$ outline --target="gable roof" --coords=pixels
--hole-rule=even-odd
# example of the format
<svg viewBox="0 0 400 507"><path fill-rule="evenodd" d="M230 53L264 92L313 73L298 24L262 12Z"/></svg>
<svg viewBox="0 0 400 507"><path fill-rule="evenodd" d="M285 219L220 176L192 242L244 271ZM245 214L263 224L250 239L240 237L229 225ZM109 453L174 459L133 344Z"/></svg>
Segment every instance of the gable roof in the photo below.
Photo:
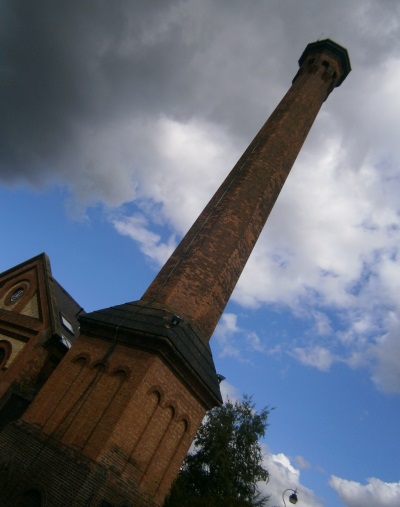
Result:
<svg viewBox="0 0 400 507"><path fill-rule="evenodd" d="M66 337L71 344L79 334L79 324L77 318L78 314L84 313L82 308L58 282L52 276L49 258L44 252L34 257L5 271L0 274L0 331L7 335L14 336L27 340L36 335L43 333L40 339L42 343L55 336L61 338Z"/></svg>

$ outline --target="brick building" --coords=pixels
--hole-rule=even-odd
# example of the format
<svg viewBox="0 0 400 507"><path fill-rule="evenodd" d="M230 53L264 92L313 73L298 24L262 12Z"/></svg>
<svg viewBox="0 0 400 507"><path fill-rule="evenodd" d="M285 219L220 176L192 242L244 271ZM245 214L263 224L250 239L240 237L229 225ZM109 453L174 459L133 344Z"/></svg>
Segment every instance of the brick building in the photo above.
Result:
<svg viewBox="0 0 400 507"><path fill-rule="evenodd" d="M222 402L209 341L226 304L320 108L332 90L341 84L351 69L346 49L329 40L308 44L299 61L300 67L289 90L140 300L86 314L52 277L48 259L42 254L0 275L0 499L3 507L73 506L160 507L175 477L206 411Z"/></svg>

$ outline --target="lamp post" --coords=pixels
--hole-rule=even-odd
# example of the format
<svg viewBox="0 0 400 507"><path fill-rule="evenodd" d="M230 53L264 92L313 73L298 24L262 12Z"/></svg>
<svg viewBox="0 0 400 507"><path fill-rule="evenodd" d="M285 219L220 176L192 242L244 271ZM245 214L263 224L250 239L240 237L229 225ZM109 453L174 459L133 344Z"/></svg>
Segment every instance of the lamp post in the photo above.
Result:
<svg viewBox="0 0 400 507"><path fill-rule="evenodd" d="M296 504L298 500L297 491L290 488L288 488L282 493L282 497L284 505L286 507L286 503L284 497L285 493L289 491L292 491L292 493L289 497L289 502L292 504Z"/></svg>

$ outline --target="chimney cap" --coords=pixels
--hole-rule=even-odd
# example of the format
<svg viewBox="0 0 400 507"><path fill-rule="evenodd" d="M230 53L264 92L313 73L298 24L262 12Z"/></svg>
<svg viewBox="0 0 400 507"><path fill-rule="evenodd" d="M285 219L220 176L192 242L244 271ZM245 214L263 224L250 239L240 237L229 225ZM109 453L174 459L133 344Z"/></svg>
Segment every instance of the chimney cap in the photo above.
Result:
<svg viewBox="0 0 400 507"><path fill-rule="evenodd" d="M330 39L324 39L311 43L307 45L299 60L299 66L301 66L307 57L311 54L318 54L325 53L339 60L341 66L342 72L340 77L336 85L339 86L345 79L351 70L351 66L349 57L348 53L346 49Z"/></svg>

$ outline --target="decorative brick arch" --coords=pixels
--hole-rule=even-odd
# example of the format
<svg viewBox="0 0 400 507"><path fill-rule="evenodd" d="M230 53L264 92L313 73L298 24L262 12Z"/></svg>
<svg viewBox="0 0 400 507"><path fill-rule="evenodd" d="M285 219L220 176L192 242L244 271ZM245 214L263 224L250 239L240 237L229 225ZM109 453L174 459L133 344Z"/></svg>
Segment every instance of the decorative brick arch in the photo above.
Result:
<svg viewBox="0 0 400 507"><path fill-rule="evenodd" d="M165 402L161 404L161 408L165 409L163 410L170 409L171 409L172 413L172 419L176 419L178 412L178 410L174 401L169 400L165 400Z"/></svg>
<svg viewBox="0 0 400 507"><path fill-rule="evenodd" d="M191 425L190 423L190 419L186 414L182 414L177 421L178 424L182 422L183 422L184 426L184 433L187 433L190 429Z"/></svg>
<svg viewBox="0 0 400 507"><path fill-rule="evenodd" d="M89 354L85 352L83 352L73 357L71 360L72 363L77 363L82 365L83 366L90 364L91 358Z"/></svg>
<svg viewBox="0 0 400 507"><path fill-rule="evenodd" d="M155 394L157 395L159 399L158 404L159 405L161 406L163 403L165 399L165 392L162 386L159 385L155 385L151 387L147 392L148 395Z"/></svg>
<svg viewBox="0 0 400 507"><path fill-rule="evenodd" d="M97 360L93 362L93 363L91 366L92 369L101 368L103 368L103 373L109 373L110 367L110 365L108 361Z"/></svg>
<svg viewBox="0 0 400 507"><path fill-rule="evenodd" d="M124 375L124 379L127 380L128 380L131 374L131 370L128 366L124 365L120 365L116 367L114 367L111 371L111 376Z"/></svg>

